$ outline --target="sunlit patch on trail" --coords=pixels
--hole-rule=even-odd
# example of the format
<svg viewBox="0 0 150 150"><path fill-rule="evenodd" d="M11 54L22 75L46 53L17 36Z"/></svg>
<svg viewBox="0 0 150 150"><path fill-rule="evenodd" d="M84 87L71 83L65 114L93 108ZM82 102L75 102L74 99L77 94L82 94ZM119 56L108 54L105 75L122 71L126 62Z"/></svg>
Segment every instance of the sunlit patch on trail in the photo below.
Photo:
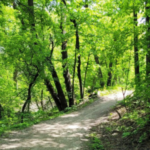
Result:
<svg viewBox="0 0 150 150"><path fill-rule="evenodd" d="M78 113L75 114L74 112L73 114L69 114L59 117L62 118L66 118L71 117L75 117L79 115Z"/></svg>

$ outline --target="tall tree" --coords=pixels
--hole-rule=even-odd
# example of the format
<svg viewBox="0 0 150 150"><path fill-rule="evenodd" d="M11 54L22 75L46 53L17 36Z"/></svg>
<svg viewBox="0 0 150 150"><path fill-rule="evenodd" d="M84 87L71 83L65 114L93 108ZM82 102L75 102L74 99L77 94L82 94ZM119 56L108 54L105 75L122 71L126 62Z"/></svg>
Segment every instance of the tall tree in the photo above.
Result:
<svg viewBox="0 0 150 150"><path fill-rule="evenodd" d="M65 36L66 32L64 29L65 25L64 25L66 20L66 16L62 5L60 5L61 9L61 16L60 27L62 34L62 43L61 47L62 51L61 51L63 63L62 62L63 72L63 77L64 75L66 89L69 101L69 106L72 107L70 106L74 105L74 94L72 97L72 87L70 75L67 61L68 57L68 53L66 47L67 49L67 40L65 40Z"/></svg>
<svg viewBox="0 0 150 150"><path fill-rule="evenodd" d="M110 60L109 65L108 77L107 82L107 86L111 86L112 84L112 64L113 66L112 60Z"/></svg>
<svg viewBox="0 0 150 150"><path fill-rule="evenodd" d="M29 110L29 109L31 101L31 95L33 86L34 86L38 76L39 76L39 72L38 67L34 64L32 63L32 59L34 54L33 53L34 47L31 43L30 48L32 57L31 55L31 64L29 65L34 66L36 66L36 70L34 74L34 75L31 76L31 82L29 83L28 90L27 98L22 108L22 113L24 113L27 106L28 106L28 112ZM29 16L29 21L31 33L34 34L35 34L35 26L34 11L34 5L33 0L28 0L28 4ZM30 75L32 72L33 71L29 69L31 67L27 65L28 69L29 70L30 70L29 73ZM22 114L21 121L23 124L23 116ZM33 35L33 39L31 40L34 40L34 35ZM34 42L34 45L38 44ZM24 24L25 23L21 24L24 25Z"/></svg>
<svg viewBox="0 0 150 150"><path fill-rule="evenodd" d="M100 85L103 89L104 85L103 76L102 71L100 66L101 66L99 59L99 57L95 54L94 53L94 58L97 65L99 65L98 72L98 74L100 82Z"/></svg>
<svg viewBox="0 0 150 150"><path fill-rule="evenodd" d="M79 26L76 20L76 18L71 19L69 20L74 24L75 32L76 39L75 48L76 49L75 52L77 49L77 53L79 53L77 57L77 63L78 61L77 70L77 74L79 82L80 92L80 98L83 99L83 88L82 84L81 69L81 60L80 51L80 47L79 32L79 27L77 26ZM65 6L67 6L66 1L64 0L62 0ZM74 90L74 82L73 85L73 89L71 90ZM75 65L76 63L76 58L75 59ZM76 53L75 56L76 57Z"/></svg>
<svg viewBox="0 0 150 150"><path fill-rule="evenodd" d="M135 68L134 66L135 72L135 81L137 85L140 80L140 71L139 60L139 56L138 51L139 53L138 46L138 34L137 29L138 25L137 10L137 6L136 8L135 3L134 1L133 11L134 25L134 62Z"/></svg>
<svg viewBox="0 0 150 150"><path fill-rule="evenodd" d="M149 16L150 10L150 5L149 7L150 4L148 0L145 2L146 8L146 20L147 30L146 34L147 38L146 36L147 41L146 39L147 43L147 47L146 62L146 72L147 78L149 76L150 72L150 14Z"/></svg>

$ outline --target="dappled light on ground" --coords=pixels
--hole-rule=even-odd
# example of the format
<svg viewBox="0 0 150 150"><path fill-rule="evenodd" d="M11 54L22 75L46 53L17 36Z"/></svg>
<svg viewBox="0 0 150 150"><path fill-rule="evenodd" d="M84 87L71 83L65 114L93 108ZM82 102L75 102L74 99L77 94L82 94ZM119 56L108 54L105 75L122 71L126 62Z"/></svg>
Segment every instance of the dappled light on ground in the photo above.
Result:
<svg viewBox="0 0 150 150"><path fill-rule="evenodd" d="M79 113L74 114L76 113L72 114L68 114L64 116L61 116L61 118L66 118L71 117L75 117L79 115Z"/></svg>
<svg viewBox="0 0 150 150"><path fill-rule="evenodd" d="M58 149L65 150L78 150L82 148L82 147L86 148L88 140L87 135L88 137L89 130L92 126L101 122L105 121L105 115L108 110L114 105L115 105L118 99L119 101L122 97L123 96L119 94L115 94L115 96L111 95L99 98L93 103L86 107L85 107L81 110L59 117L55 119L49 120L33 126L25 129L21 131L15 131L10 134L7 138L1 138L0 141L0 150L60 150ZM125 94L129 94L132 92L128 92Z"/></svg>

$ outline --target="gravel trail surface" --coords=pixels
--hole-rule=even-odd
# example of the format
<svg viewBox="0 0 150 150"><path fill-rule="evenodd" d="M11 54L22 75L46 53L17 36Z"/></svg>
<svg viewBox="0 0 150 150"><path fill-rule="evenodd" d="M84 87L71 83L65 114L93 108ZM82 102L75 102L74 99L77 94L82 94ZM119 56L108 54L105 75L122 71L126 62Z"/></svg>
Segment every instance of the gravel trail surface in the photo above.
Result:
<svg viewBox="0 0 150 150"><path fill-rule="evenodd" d="M48 120L33 126L20 131L15 131L11 132L7 138L0 138L0 150L88 150L88 139L87 137L89 133L90 128L95 125L101 122L105 121L105 116L112 106L114 106L119 99L120 101L123 97L121 92L111 94L107 96L99 97L98 97L96 101L89 105L83 108L82 109L69 114L64 115L60 117L50 120ZM132 93L131 91L127 91L125 95L128 95Z"/></svg>

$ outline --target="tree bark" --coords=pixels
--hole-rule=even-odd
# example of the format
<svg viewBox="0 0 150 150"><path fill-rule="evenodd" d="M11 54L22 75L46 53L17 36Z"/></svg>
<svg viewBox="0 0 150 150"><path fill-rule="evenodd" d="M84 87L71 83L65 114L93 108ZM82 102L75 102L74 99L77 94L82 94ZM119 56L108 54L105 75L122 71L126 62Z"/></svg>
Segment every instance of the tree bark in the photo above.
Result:
<svg viewBox="0 0 150 150"><path fill-rule="evenodd" d="M4 114L2 114L4 110L1 104L0 105L0 119L2 119L3 115Z"/></svg>
<svg viewBox="0 0 150 150"><path fill-rule="evenodd" d="M148 77L150 74L150 24L149 26L150 20L149 13L150 7L148 1L146 1L146 23L148 27L147 28L147 47L146 62L146 76Z"/></svg>
<svg viewBox="0 0 150 150"><path fill-rule="evenodd" d="M53 107L54 109L53 104L51 100L49 95L48 97L49 101L53 110Z"/></svg>
<svg viewBox="0 0 150 150"><path fill-rule="evenodd" d="M51 39L52 48L50 53L50 57L47 57L47 58L46 62L47 61L49 66L47 67L49 67L49 71L51 72L53 78L57 91L58 95L57 93L54 97L54 90L52 90L52 86L51 89L48 91L52 91L51 93L53 96L51 97L56 98L53 100L57 101L56 104L58 101L56 97L57 94L58 97L60 102L60 106L59 107L61 108L57 108L61 111L61 110L65 110L65 109L67 106L67 102L63 91L61 85L56 71L53 64L51 58L52 60L52 57L54 49L54 42L52 38ZM58 102L58 104L57 107L59 104ZM48 83L47 81L46 83Z"/></svg>
<svg viewBox="0 0 150 150"><path fill-rule="evenodd" d="M63 72L63 76L65 80L65 84L68 97L69 101L69 107L73 106L74 104L74 96L72 96L72 87L71 82L70 75L68 67L68 63L66 61L68 57L68 54L66 49L67 45L67 41L64 40L64 38L62 39L62 43L61 47L62 51L61 51L63 63L62 62ZM65 34L65 30L63 28L63 20L66 18L63 18L63 13L62 11L61 18L60 28L62 32L62 36L66 35Z"/></svg>
<svg viewBox="0 0 150 150"><path fill-rule="evenodd" d="M31 101L31 92L34 85L39 74L37 72L34 77L32 82L29 84L28 91L28 95L26 100L22 108L22 114L21 119L21 123L23 123L23 114L25 111L25 109L28 103L29 104Z"/></svg>
<svg viewBox="0 0 150 150"><path fill-rule="evenodd" d="M38 110L40 110L40 107L38 103L38 99L37 101L38 98L36 96L35 100Z"/></svg>
<svg viewBox="0 0 150 150"><path fill-rule="evenodd" d="M77 62L78 62L77 71L77 75L79 80L80 94L80 98L83 99L83 89L82 84L81 69L81 57L82 56L78 55ZM78 28L78 25L75 19L70 19L70 20L74 25L76 31L75 36L76 34L76 46L75 44L76 51L77 49L79 53L80 49L79 36ZM65 0L62 0L62 1L66 7L66 5L67 5ZM75 59L75 67L76 65L76 57ZM74 85L73 86L72 90L74 90ZM73 83L74 84L74 81Z"/></svg>
<svg viewBox="0 0 150 150"><path fill-rule="evenodd" d="M136 31L136 29L138 25L137 22L138 24L137 13L135 9L135 8L132 8L135 10L133 10L134 24L134 62L135 68L134 66L135 72L135 82L137 85L140 80L140 71L139 62L138 47L138 35Z"/></svg>
<svg viewBox="0 0 150 150"><path fill-rule="evenodd" d="M13 73L13 79L15 83L14 85L17 91L18 87L18 80L17 82L18 71L16 67L15 68L15 69Z"/></svg>
<svg viewBox="0 0 150 150"><path fill-rule="evenodd" d="M109 64L108 79L107 82L107 86L111 86L112 80L112 67L113 63L111 61Z"/></svg>
<svg viewBox="0 0 150 150"><path fill-rule="evenodd" d="M80 98L83 99L83 92L82 83L81 70L81 57L79 54L77 58L79 58L77 60L78 64L77 69L77 75L79 80L80 92ZM79 51L80 51L79 35L78 30L78 26L75 20L74 22L74 26L76 30L76 44L75 48Z"/></svg>
<svg viewBox="0 0 150 150"><path fill-rule="evenodd" d="M45 78L45 80L44 78L45 84L47 88L54 100L57 107L58 107L59 111L62 111L63 109L61 105L61 102L58 96L55 92L53 87L49 80L50 79Z"/></svg>
<svg viewBox="0 0 150 150"><path fill-rule="evenodd" d="M29 12L29 22L31 27L31 31L34 31L35 29L35 23L34 10L34 5L33 0L28 0Z"/></svg>
<svg viewBox="0 0 150 150"><path fill-rule="evenodd" d="M75 56L73 57L75 57L74 61L73 72L73 77L72 81L73 79L72 84L72 98L74 98L74 86L75 74L76 62L77 61L76 57L77 53L75 48Z"/></svg>
<svg viewBox="0 0 150 150"><path fill-rule="evenodd" d="M85 71L84 81L83 88L83 98L84 96L84 91L86 80L87 73L89 64L90 55L89 53L87 63Z"/></svg>
<svg viewBox="0 0 150 150"><path fill-rule="evenodd" d="M44 107L43 100L43 88L41 91L41 106L43 111L44 111Z"/></svg>
<svg viewBox="0 0 150 150"><path fill-rule="evenodd" d="M52 74L53 79L57 90L58 96L61 102L62 109L64 110L67 106L67 102L63 91L58 77L57 73L51 60L49 61L50 63L50 70Z"/></svg>
<svg viewBox="0 0 150 150"><path fill-rule="evenodd" d="M100 74L98 75L100 79L100 85L103 89L104 85L103 76L101 68L99 67L98 73ZM101 65L99 61L99 59L97 55L94 55L94 58L97 65Z"/></svg>
<svg viewBox="0 0 150 150"><path fill-rule="evenodd" d="M85 0L85 4L84 7L87 8L88 8L88 0Z"/></svg>

